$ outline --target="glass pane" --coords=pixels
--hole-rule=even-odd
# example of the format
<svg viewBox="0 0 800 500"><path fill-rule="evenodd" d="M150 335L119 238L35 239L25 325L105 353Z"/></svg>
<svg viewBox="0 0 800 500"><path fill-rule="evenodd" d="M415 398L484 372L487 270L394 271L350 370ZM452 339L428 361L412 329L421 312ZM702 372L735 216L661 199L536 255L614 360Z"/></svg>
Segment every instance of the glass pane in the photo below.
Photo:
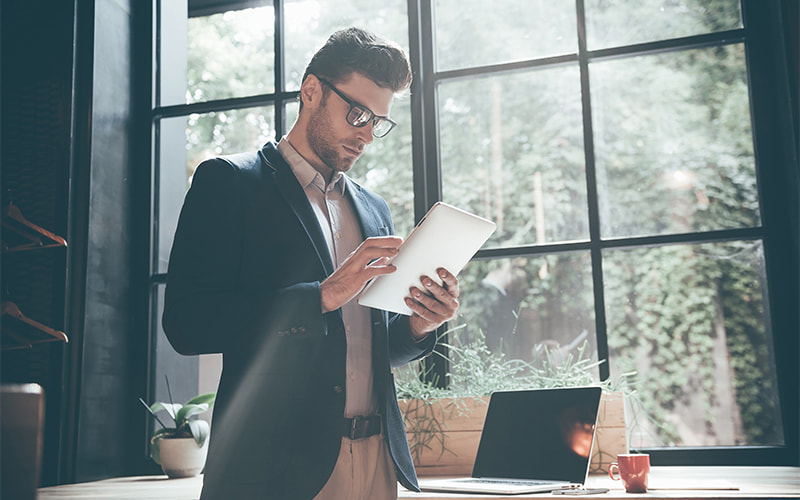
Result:
<svg viewBox="0 0 800 500"><path fill-rule="evenodd" d="M158 35L157 63L158 67L158 88L156 105L160 106L181 104L185 103L187 91L186 77L187 73L187 1L158 2L159 8L158 14L160 24L162 28Z"/></svg>
<svg viewBox="0 0 800 500"><path fill-rule="evenodd" d="M735 242L608 251L604 256L604 285L612 372L637 371L639 402L629 412L630 447L668 446L779 445L783 443L771 336L767 327L763 249L760 241Z"/></svg>
<svg viewBox="0 0 800 500"><path fill-rule="evenodd" d="M597 358L590 256L587 252L523 258L523 257L470 262L460 274L461 304L458 318L450 323L452 330L448 340L450 344L462 347L478 343L487 349L486 354L501 355L507 360L520 360L540 369L548 351L552 360L559 364L566 362L570 355L574 362L581 356L593 363ZM455 363L450 368L457 370Z"/></svg>
<svg viewBox="0 0 800 500"><path fill-rule="evenodd" d="M153 401L147 402L151 404L157 401L164 402L185 402L199 394L199 388L198 378L200 356L184 356L177 353L169 342L161 324L161 319L164 308L164 297L165 285L158 283L156 291L155 322L154 326L155 334L154 342L153 379L155 391ZM160 427L158 423L152 422L156 429ZM206 420L211 414L200 417Z"/></svg>
<svg viewBox="0 0 800 500"><path fill-rule="evenodd" d="M198 164L205 159L216 156L260 149L267 141L274 140L276 135L274 127L274 111L272 105L263 107L238 109L200 114L189 115L186 133L187 165L187 175L191 175Z"/></svg>
<svg viewBox="0 0 800 500"><path fill-rule="evenodd" d="M550 69L445 83L440 85L438 92L443 195L445 201L495 221L499 226L487 245L493 246L539 244L588 238L588 225L580 85L578 66Z"/></svg>
<svg viewBox="0 0 800 500"><path fill-rule="evenodd" d="M739 0L586 0L585 4L587 31L587 48L593 50L617 46L724 31L742 27L741 14Z"/></svg>
<svg viewBox="0 0 800 500"><path fill-rule="evenodd" d="M505 0L493 1L488 9L485 0L436 0L434 7L434 20L436 67L439 71L519 61L577 52L576 12L574 2L543 0Z"/></svg>
<svg viewBox="0 0 800 500"><path fill-rule="evenodd" d="M366 152L356 163L348 175L365 187L377 193L386 200L391 210L396 234L406 238L414 227L414 198L411 134L411 120L410 99L406 97L395 98L391 111L391 116L398 124L386 137L376 139L366 147Z"/></svg>
<svg viewBox="0 0 800 500"><path fill-rule="evenodd" d="M270 93L274 92L274 9L270 6L233 11L201 17L190 18L188 22L187 49L188 61L186 103Z"/></svg>
<svg viewBox="0 0 800 500"><path fill-rule="evenodd" d="M591 64L593 124L602 237L654 235L758 226L760 222L748 93L743 46L733 45L608 61Z"/></svg>
<svg viewBox="0 0 800 500"><path fill-rule="evenodd" d="M260 149L266 142L275 138L273 107L268 106L199 114L160 120L159 193L159 272L166 272L167 262L175 227L185 193L195 169L203 160L217 156Z"/></svg>
<svg viewBox="0 0 800 500"><path fill-rule="evenodd" d="M368 30L383 38L394 41L408 51L408 21L406 0L383 0L379 2L372 0L350 0L346 2L305 0L285 0L285 84L287 90L298 90L307 64L313 55L332 33L340 29L355 26Z"/></svg>

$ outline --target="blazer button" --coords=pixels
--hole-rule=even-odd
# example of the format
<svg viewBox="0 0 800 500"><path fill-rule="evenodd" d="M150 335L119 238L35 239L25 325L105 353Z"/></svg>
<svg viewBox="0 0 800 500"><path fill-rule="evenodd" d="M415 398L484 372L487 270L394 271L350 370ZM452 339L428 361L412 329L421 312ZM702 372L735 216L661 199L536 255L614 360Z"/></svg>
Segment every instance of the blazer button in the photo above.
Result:
<svg viewBox="0 0 800 500"><path fill-rule="evenodd" d="M333 386L333 391L338 394L341 394L343 391L343 389L341 385L337 385Z"/></svg>

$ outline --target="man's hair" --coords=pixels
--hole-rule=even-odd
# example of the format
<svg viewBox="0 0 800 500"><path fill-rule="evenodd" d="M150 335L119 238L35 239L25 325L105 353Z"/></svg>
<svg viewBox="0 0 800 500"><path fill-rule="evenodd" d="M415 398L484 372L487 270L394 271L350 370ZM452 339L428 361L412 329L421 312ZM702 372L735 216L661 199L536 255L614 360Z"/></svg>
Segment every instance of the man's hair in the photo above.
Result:
<svg viewBox="0 0 800 500"><path fill-rule="evenodd" d="M396 93L410 87L412 76L409 61L403 49L394 42L384 40L369 32L358 28L351 27L333 33L311 59L304 73L303 82L310 73L337 84L355 71L367 77L380 87L390 89Z"/></svg>

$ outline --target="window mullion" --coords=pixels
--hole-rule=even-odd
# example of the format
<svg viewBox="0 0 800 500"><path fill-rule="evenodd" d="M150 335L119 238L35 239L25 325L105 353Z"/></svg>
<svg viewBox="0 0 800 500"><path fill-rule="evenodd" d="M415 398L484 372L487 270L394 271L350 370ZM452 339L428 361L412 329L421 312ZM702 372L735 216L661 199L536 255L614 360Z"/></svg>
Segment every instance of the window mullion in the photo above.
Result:
<svg viewBox="0 0 800 500"><path fill-rule="evenodd" d="M285 24L284 13L284 0L273 0L274 20L274 85L276 97L284 95L285 89L285 80L284 76L285 70L284 44L285 44L284 28ZM276 98L274 102L275 139L277 142L286 131L286 116L284 100Z"/></svg>
<svg viewBox="0 0 800 500"><path fill-rule="evenodd" d="M414 77L411 88L412 140L415 221L419 221L433 204L442 199L441 176L441 169L439 164L438 125L436 106L436 85L434 67L433 26L433 15L431 2L419 0L408 0L410 60Z"/></svg>
<svg viewBox="0 0 800 500"><path fill-rule="evenodd" d="M602 265L602 251L600 243L600 226L598 193L596 180L589 73L586 37L586 22L584 4L584 0L576 0L578 39L578 56L583 116L583 129L588 211L594 298L595 318L598 358L608 360L609 355L604 300ZM609 363L600 364L600 379L607 379L610 375Z"/></svg>

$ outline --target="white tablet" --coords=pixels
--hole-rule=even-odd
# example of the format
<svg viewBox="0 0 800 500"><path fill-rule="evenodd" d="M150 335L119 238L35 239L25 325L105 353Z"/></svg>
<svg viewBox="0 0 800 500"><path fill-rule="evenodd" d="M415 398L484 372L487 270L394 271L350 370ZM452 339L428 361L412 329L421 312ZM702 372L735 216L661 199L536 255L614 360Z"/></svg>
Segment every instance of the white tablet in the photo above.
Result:
<svg viewBox="0 0 800 500"><path fill-rule="evenodd" d="M425 274L441 284L441 280L436 271L440 266L457 275L497 228L495 223L443 202L438 202L433 206L405 240L391 263L397 267L396 271L390 274L378 276L367 285L358 298L358 304L370 307L408 315L413 313L405 304L404 298L409 295L409 287L416 286L423 290L419 277Z"/></svg>

